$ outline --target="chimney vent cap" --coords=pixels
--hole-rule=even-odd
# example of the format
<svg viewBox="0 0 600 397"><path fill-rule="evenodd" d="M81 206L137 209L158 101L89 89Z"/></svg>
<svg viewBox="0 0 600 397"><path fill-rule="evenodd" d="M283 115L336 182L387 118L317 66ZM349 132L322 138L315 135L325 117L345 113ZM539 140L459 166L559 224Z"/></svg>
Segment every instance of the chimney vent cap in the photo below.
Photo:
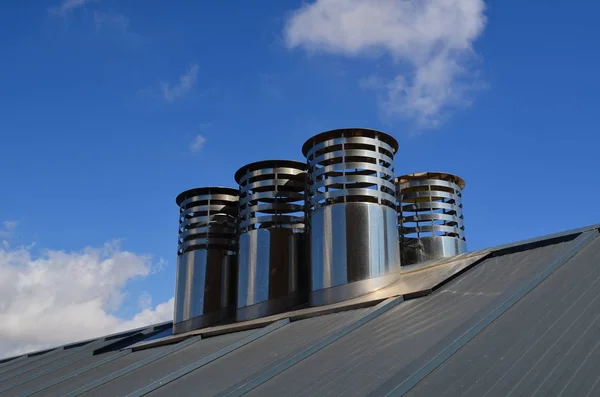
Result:
<svg viewBox="0 0 600 397"><path fill-rule="evenodd" d="M234 177L235 181L239 184L242 178L247 172L252 171L271 168L291 168L298 169L304 171L308 170L308 165L304 162L297 161L291 160L264 160L247 164L243 166L235 172Z"/></svg>
<svg viewBox="0 0 600 397"><path fill-rule="evenodd" d="M210 186L208 187L193 188L182 192L176 198L176 202L177 206L181 206L181 205L187 198L201 195L212 194L223 194L235 196L239 196L239 190L234 188L219 186Z"/></svg>
<svg viewBox="0 0 600 397"><path fill-rule="evenodd" d="M460 177L456 175L448 173L442 172L436 172L431 171L427 172L421 172L408 174L397 177L397 183L401 183L400 184L413 181L425 180L430 179L437 179L452 182L458 185L461 189L461 190L465 188L465 181Z"/></svg>
<svg viewBox="0 0 600 397"><path fill-rule="evenodd" d="M326 131L318 134L311 137L303 144L302 149L303 155L307 156L310 149L318 143L332 139L343 137L368 137L375 138L384 142L391 146L394 151L393 155L398 151L399 145L396 139L392 136L384 132L372 129L364 128L343 128Z"/></svg>

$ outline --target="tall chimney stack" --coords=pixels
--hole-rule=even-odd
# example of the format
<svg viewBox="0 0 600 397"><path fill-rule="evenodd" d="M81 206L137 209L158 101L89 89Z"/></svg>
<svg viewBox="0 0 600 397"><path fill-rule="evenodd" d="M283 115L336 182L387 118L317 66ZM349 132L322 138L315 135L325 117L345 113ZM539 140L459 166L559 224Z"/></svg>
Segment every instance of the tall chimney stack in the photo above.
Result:
<svg viewBox="0 0 600 397"><path fill-rule="evenodd" d="M400 262L393 160L399 144L392 136L376 130L356 128L330 130L314 136L305 142L302 149L308 163L307 211L310 240L310 304L314 306L328 304L345 300L371 292L388 285L399 278Z"/></svg>
<svg viewBox="0 0 600 397"><path fill-rule="evenodd" d="M235 268L235 255L237 247L238 190L224 187L203 187L185 191L177 196L176 201L180 211L174 323L173 330L176 334L208 326L227 318L232 303Z"/></svg>
<svg viewBox="0 0 600 397"><path fill-rule="evenodd" d="M286 160L266 160L245 165L235 173L235 180L239 184L240 198L239 247L237 283L236 320L241 321L248 320L284 311L306 301L305 287L302 282L306 271L304 249L304 194L306 183L306 163Z"/></svg>

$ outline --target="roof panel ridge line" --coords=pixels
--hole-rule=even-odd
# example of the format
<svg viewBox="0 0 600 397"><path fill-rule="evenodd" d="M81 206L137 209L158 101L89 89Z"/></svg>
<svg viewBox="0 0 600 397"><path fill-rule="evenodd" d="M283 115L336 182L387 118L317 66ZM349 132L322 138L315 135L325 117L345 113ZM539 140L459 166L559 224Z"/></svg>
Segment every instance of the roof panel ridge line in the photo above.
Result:
<svg viewBox="0 0 600 397"><path fill-rule="evenodd" d="M109 346L139 335L148 335L154 332L154 327L148 327L141 332L138 332L134 334L117 339L113 339L107 340L103 338L98 339L93 342L85 344L73 349L78 349L80 350L79 354L74 354L64 355L58 359L70 357L72 358L69 360L62 360L63 362L57 366L50 366L44 370L18 382L15 382L0 388L0 393L1 393L24 384L31 381L84 359L94 354L98 350L105 348ZM54 360L38 366L38 367L51 364ZM91 351L85 351L92 347Z"/></svg>
<svg viewBox="0 0 600 397"><path fill-rule="evenodd" d="M256 331L250 335L218 351L195 362L143 387L128 395L125 397L138 397L143 396L169 383L226 355L290 323L290 318L284 318Z"/></svg>
<svg viewBox="0 0 600 397"><path fill-rule="evenodd" d="M28 358L27 354L24 354L20 356L5 357L7 358L0 359L0 369L1 369L6 365L11 364L15 364L13 363L21 361L24 359Z"/></svg>
<svg viewBox="0 0 600 397"><path fill-rule="evenodd" d="M71 379L84 373L91 370L113 361L126 355L132 353L131 349L125 349L111 355L107 353L108 357L102 360L100 360L89 365L78 369L67 374L59 378L55 378L48 382L39 386L34 389L30 390L25 393L18 396L19 397L29 397L54 386Z"/></svg>
<svg viewBox="0 0 600 397"><path fill-rule="evenodd" d="M19 382L12 383L1 388L0 389L0 393L4 392L43 376L94 355L97 350L103 349L109 346L140 335L148 335L154 332L153 327L149 327L145 329L147 330L117 339L113 339L107 340L103 337L92 342L72 349L79 349L81 353L77 354L64 355L60 358L72 357L70 360L62 360L63 362L57 366L51 366L40 372ZM42 365L51 364L53 360Z"/></svg>
<svg viewBox="0 0 600 397"><path fill-rule="evenodd" d="M494 252L508 249L517 248L523 246L539 243L548 240L566 238L573 235L579 235L586 232L600 229L600 224L592 224L594 225L585 226L580 228L572 229L564 231L518 241L487 248L488 251Z"/></svg>
<svg viewBox="0 0 600 397"><path fill-rule="evenodd" d="M145 339L159 332L161 332L157 330L160 327L152 326L147 327L147 328L133 334L123 333L125 336L118 338L114 338L108 339L104 338L105 343L100 346L92 351L92 354L101 354L103 349L108 348L112 345L114 345L127 340L128 339L132 339L136 337L142 337ZM124 347L117 350L133 350L129 347L136 342L134 342Z"/></svg>
<svg viewBox="0 0 600 397"><path fill-rule="evenodd" d="M118 339L123 334L130 334L133 332L141 332L150 329L156 330L163 327L171 325L173 321L169 321L147 326L115 333L96 338L92 338L54 347L49 349L44 349L30 352L20 355L0 359L0 369L4 369L2 364L7 364L21 358L28 358L32 357L32 354L36 354L40 352L45 352L39 355L39 357L58 351L66 350L69 346L76 345L82 345L91 343L91 342L110 339Z"/></svg>
<svg viewBox="0 0 600 397"><path fill-rule="evenodd" d="M29 360L25 360L15 359L15 361L10 361L6 363L6 365L0 368L0 376L5 373L21 367L24 365L29 365L34 362L39 361L42 357L46 358L51 356L62 350L60 347L51 350L46 353L35 356L29 356L26 354L21 357Z"/></svg>
<svg viewBox="0 0 600 397"><path fill-rule="evenodd" d="M526 285L517 291L493 310L485 317L455 340L439 353L411 375L404 380L391 390L386 392L384 388L390 387L385 383L368 396L403 396L419 383L439 366L470 341L499 317L551 275L555 271L568 261L590 243L598 237L599 233L598 229L592 229L581 233L566 250L561 256L557 258L545 269Z"/></svg>
<svg viewBox="0 0 600 397"><path fill-rule="evenodd" d="M57 351L66 351L66 353L58 355L54 354L50 356L43 355L39 357L51 358L48 360L41 359L36 361L37 365L27 365L26 361L25 363L12 369L17 370L9 375L0 378L0 384L4 384L8 380L26 373L43 366L64 358L80 354L83 355L86 349L93 346L101 346L104 341L99 339L89 343L66 350L58 350L61 348L57 348ZM7 387L3 387L0 392L4 391ZM9 370L5 372L11 372Z"/></svg>
<svg viewBox="0 0 600 397"><path fill-rule="evenodd" d="M51 359L35 366L31 366L25 371L21 371L8 377L0 378L0 381L4 381L27 372L58 360L75 355L79 353L84 354L91 347L90 355L93 355L95 351L135 336L140 335L145 335L151 333L157 328L163 325L161 324L143 328L137 329L136 332L131 331L119 333L126 336L123 337L113 337L108 340L108 336L93 339L83 342L77 342L82 344L75 347L67 348L78 343L63 345L38 356L35 356L33 360L29 360L11 368L1 368L0 374L2 374L31 364L32 361L36 362L41 361L45 358L51 357ZM56 353L68 351L68 353L52 358ZM27 381L33 380L36 376L33 378L28 378ZM45 370L40 376L46 374ZM24 357L28 358L26 354ZM59 367L53 369L58 369Z"/></svg>
<svg viewBox="0 0 600 397"><path fill-rule="evenodd" d="M275 364L265 371L253 377L250 377L234 386L216 395L220 397L227 396L241 396L247 393L276 376L287 370L317 352L328 346L372 320L393 308L405 300L401 296L389 298L368 310L367 312L358 316L349 323L333 331L326 336L321 338L318 342L312 344L301 350L291 357L283 360Z"/></svg>
<svg viewBox="0 0 600 397"><path fill-rule="evenodd" d="M91 382L65 395L64 397L75 397L94 389L132 372L164 357L180 350L188 346L201 340L201 336L194 336L175 344L164 350L153 355L112 373L100 379Z"/></svg>

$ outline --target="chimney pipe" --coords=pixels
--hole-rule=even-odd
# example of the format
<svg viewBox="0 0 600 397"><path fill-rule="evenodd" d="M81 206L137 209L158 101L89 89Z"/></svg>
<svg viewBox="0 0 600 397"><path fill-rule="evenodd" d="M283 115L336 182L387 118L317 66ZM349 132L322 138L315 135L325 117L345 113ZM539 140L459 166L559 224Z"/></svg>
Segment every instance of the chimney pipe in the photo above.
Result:
<svg viewBox="0 0 600 397"><path fill-rule="evenodd" d="M239 184L240 194L239 250L238 263L236 320L242 321L279 313L306 301L305 293L306 289L302 281L306 271L304 249L304 194L306 183L306 163L286 160L267 160L244 165L235 174L235 180Z"/></svg>
<svg viewBox="0 0 600 397"><path fill-rule="evenodd" d="M307 213L307 225L310 231L310 304L314 306L339 302L377 290L390 284L399 278L400 258L398 238L396 198L394 180L393 158L398 149L398 143L392 136L376 130L357 128L331 130L315 135L304 143L302 150L308 162Z"/></svg>
<svg viewBox="0 0 600 397"><path fill-rule="evenodd" d="M397 179L400 205L399 209L400 227L400 242L403 266L430 260L453 256L466 252L466 239L464 234L462 192L465 186L465 181L456 175L440 172L422 172L401 176Z"/></svg>
<svg viewBox="0 0 600 397"><path fill-rule="evenodd" d="M220 187L203 187L185 191L177 196L176 202L180 209L176 288L174 322L173 330L175 334L209 326L226 318L232 302L233 286L232 277L235 273L235 254L237 247L237 225L239 192L235 189Z"/></svg>

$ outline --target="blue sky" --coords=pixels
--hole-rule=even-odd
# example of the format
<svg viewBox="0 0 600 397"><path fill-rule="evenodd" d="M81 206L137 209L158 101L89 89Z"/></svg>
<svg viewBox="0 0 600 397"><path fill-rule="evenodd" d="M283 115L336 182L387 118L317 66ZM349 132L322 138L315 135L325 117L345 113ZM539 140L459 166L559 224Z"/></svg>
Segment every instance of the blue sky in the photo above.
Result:
<svg viewBox="0 0 600 397"><path fill-rule="evenodd" d="M331 128L359 126L385 130L401 142L395 165L398 174L434 170L456 173L468 182L464 194L466 234L471 250L600 222L600 211L593 203L599 193L598 128L600 53L595 50L600 32L596 19L600 6L589 1L431 0L411 9L412 0L341 0L249 2L216 2L105 0L9 0L0 4L0 181L0 221L6 222L0 232L0 283L11 283L8 274L30 279L41 263L48 274L65 270L48 256L61 252L76 263L89 263L99 283L107 282L114 294L101 298L98 309L114 317L89 333L133 325L128 321L145 309L148 321L159 318L156 307L174 296L177 222L176 194L188 188L209 185L234 186L233 172L248 162L272 158L302 159L301 145L309 136ZM29 348L63 340L47 341L37 334L26 340L17 339L20 328L32 325L16 316L14 297L0 309L15 325L4 337ZM96 250L97 257L82 254L86 246ZM117 263L129 271L114 277ZM66 306L75 297L51 300Z"/></svg>

